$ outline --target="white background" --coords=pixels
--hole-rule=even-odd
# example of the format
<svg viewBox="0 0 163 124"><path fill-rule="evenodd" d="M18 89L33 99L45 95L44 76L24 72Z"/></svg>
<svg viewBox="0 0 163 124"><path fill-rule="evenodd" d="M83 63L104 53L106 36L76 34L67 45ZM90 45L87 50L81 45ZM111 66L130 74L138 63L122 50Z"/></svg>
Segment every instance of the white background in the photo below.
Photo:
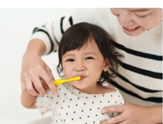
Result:
<svg viewBox="0 0 163 124"><path fill-rule="evenodd" d="M43 25L46 22L50 22L56 19L58 19L62 16L73 13L76 9L19 9L13 8L15 9L0 9L0 124L27 124L27 122L32 122L30 121L41 119L42 117L39 112L38 110L29 110L22 107L20 100L21 92L20 77L21 65L22 57L26 49L29 40L33 29L34 27ZM57 54L52 54L43 58L49 65L51 65L57 63L57 60L54 59L57 58ZM43 116L44 117L48 117L52 114L50 112ZM40 121L42 122L36 122L39 124L45 124L43 120Z"/></svg>

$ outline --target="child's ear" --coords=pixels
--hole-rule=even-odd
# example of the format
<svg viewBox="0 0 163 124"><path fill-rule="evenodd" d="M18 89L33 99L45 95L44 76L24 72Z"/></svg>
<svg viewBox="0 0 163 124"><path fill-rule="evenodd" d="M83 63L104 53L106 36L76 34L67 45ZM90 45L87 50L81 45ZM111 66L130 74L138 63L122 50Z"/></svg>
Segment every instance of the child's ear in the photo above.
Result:
<svg viewBox="0 0 163 124"><path fill-rule="evenodd" d="M103 70L104 72L109 70L110 67L110 63L108 59L105 59L104 62Z"/></svg>

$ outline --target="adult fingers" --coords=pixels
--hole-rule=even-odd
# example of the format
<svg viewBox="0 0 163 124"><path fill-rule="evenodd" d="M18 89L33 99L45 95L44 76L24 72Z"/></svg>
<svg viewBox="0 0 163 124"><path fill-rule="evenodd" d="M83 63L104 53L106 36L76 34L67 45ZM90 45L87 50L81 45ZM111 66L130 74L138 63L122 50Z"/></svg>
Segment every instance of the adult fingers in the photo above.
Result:
<svg viewBox="0 0 163 124"><path fill-rule="evenodd" d="M45 67L46 71L52 80L54 80L54 77L53 77L51 69L47 66Z"/></svg>
<svg viewBox="0 0 163 124"><path fill-rule="evenodd" d="M40 78L36 77L33 77L33 82L34 86L39 93L43 95L46 94L46 90L43 86L41 82Z"/></svg>
<svg viewBox="0 0 163 124"><path fill-rule="evenodd" d="M50 68L47 66L46 65L46 70L53 82L55 79ZM59 86L54 84L57 89L58 87Z"/></svg>
<svg viewBox="0 0 163 124"><path fill-rule="evenodd" d="M20 78L21 82L21 88L23 92L26 92L25 83L24 79L22 78Z"/></svg>
<svg viewBox="0 0 163 124"><path fill-rule="evenodd" d="M124 110L123 105L119 105L121 106L112 106L106 107L102 109L102 113L105 113L103 114L108 113L122 113Z"/></svg>
<svg viewBox="0 0 163 124"><path fill-rule="evenodd" d="M132 124L125 121L118 123L121 124Z"/></svg>
<svg viewBox="0 0 163 124"><path fill-rule="evenodd" d="M34 96L40 95L39 94L34 87L32 81L30 80L26 80L26 88L27 92Z"/></svg>
<svg viewBox="0 0 163 124"><path fill-rule="evenodd" d="M53 78L50 76L49 75L45 70L42 70L40 73L40 78L42 78L46 83L51 90L54 94L55 95L59 94L58 93L57 89L53 82L54 78Z"/></svg>
<svg viewBox="0 0 163 124"><path fill-rule="evenodd" d="M49 88L48 85L46 85L45 81L42 79L40 79L43 86L46 92Z"/></svg>
<svg viewBox="0 0 163 124"><path fill-rule="evenodd" d="M101 122L101 124L118 124L126 120L126 118L122 113L121 115L114 117L105 121Z"/></svg>
<svg viewBox="0 0 163 124"><path fill-rule="evenodd" d="M44 87L46 91L50 88L44 83L43 86Z"/></svg>

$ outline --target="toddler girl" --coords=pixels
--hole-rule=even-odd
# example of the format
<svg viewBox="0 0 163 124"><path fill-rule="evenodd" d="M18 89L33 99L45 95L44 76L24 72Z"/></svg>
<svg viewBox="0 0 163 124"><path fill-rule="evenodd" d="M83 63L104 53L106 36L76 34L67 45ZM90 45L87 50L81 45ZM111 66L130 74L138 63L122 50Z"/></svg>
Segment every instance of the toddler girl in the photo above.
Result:
<svg viewBox="0 0 163 124"><path fill-rule="evenodd" d="M53 113L51 124L99 124L101 121L106 120L117 114L102 114L101 109L108 106L119 105L123 104L124 101L120 93L116 88L112 87L105 87L104 85L109 82L109 78L116 76L116 71L118 67L119 59L122 55L115 50L114 46L114 42L108 33L98 26L87 23L79 23L70 27L64 34L61 40L58 53L59 57L59 63L57 67L59 74L63 73L66 79L75 77L80 75L81 79L77 81L68 82L58 86L58 95L53 95L53 93L49 90L46 95L31 96L29 93L23 92L22 95L22 103L25 107L30 108L39 108L42 114L49 110Z"/></svg>

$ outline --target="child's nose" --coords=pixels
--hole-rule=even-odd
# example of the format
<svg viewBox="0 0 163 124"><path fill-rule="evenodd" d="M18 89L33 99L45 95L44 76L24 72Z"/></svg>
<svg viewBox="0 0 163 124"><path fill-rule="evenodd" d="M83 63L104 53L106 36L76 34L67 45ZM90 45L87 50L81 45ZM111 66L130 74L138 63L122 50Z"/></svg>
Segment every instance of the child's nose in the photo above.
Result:
<svg viewBox="0 0 163 124"><path fill-rule="evenodd" d="M83 65L78 65L75 70L78 71L83 71L87 68Z"/></svg>

